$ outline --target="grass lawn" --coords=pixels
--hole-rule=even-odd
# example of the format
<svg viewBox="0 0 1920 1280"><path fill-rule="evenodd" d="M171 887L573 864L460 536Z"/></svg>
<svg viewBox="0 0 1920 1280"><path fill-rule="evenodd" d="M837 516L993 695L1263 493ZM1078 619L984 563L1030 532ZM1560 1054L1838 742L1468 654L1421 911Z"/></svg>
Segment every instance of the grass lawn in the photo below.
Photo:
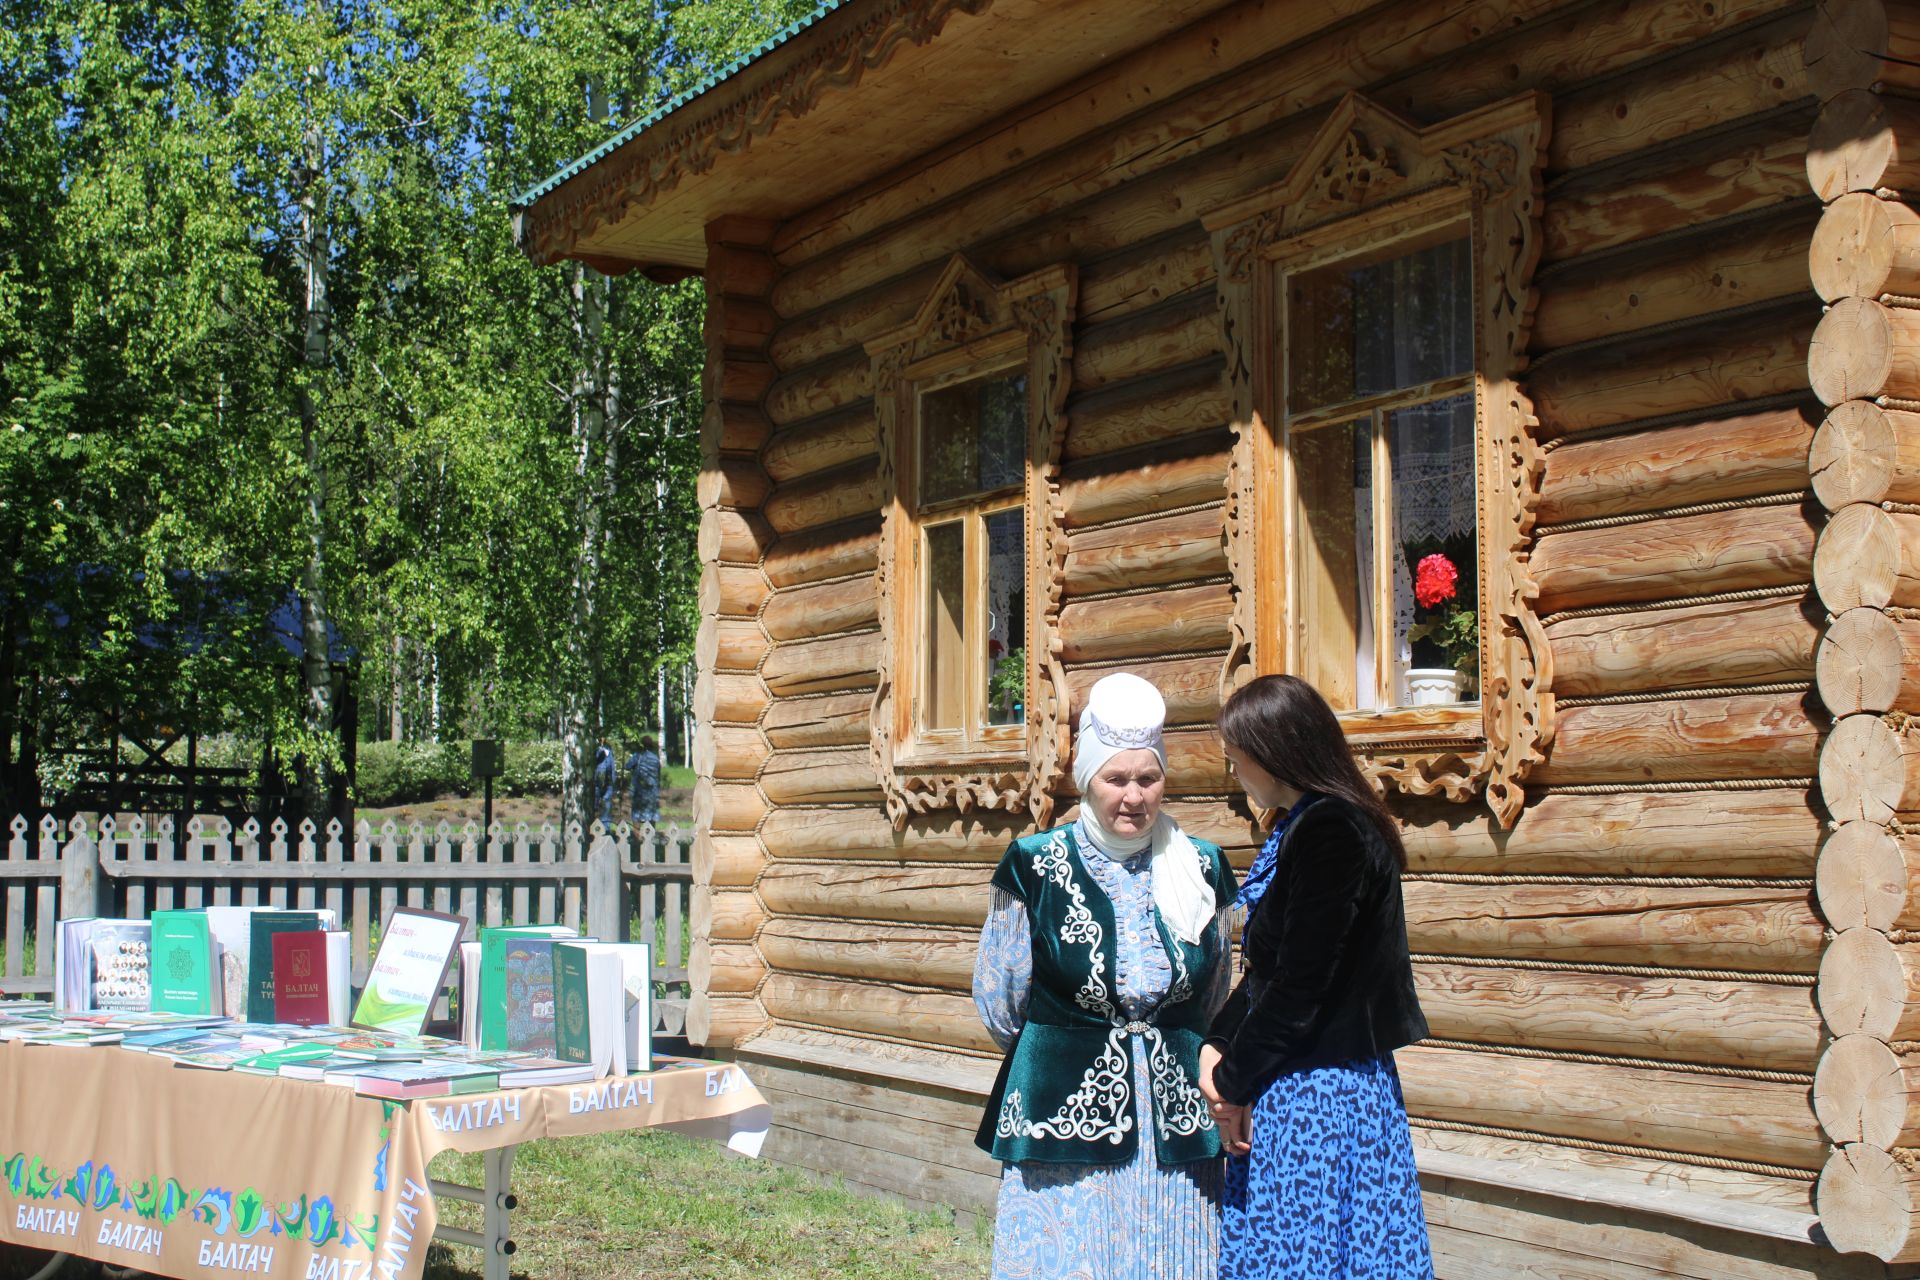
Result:
<svg viewBox="0 0 1920 1280"><path fill-rule="evenodd" d="M665 1133L634 1132L534 1143L520 1149L512 1181L521 1206L514 1214L514 1275L533 1280L713 1280L738 1277L756 1280L866 1280L973 1280L989 1270L990 1238L985 1221L957 1228L950 1213L915 1210L844 1190L764 1162L731 1157L716 1145ZM472 1249L436 1245L429 1257L427 1280L479 1280L480 1256ZM481 1157L449 1153L434 1161L433 1175L474 1185L481 1181ZM445 1198L438 1203L443 1222L478 1229L479 1208Z"/></svg>

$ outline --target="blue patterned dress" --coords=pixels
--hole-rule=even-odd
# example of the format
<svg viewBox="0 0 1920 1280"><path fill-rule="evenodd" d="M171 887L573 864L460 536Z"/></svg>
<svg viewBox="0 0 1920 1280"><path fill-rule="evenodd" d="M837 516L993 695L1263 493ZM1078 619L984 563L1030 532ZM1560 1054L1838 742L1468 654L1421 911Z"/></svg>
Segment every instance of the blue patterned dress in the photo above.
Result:
<svg viewBox="0 0 1920 1280"><path fill-rule="evenodd" d="M1122 1165L1006 1163L998 1199L992 1275L997 1280L1214 1280L1218 1263L1221 1161L1162 1166L1151 1142L1141 1141L1132 1160ZM1148 852L1118 863L1097 854L1081 858L1087 872L1111 900L1115 914L1117 987L1123 1010L1129 1018L1144 1017L1160 1004L1172 984L1172 965L1155 928ZM973 991L983 1022L1001 1049L1007 1049L1023 1025L1032 982L1032 938L1026 907L1020 900L996 888L975 968ZM1132 1036L1136 1131L1149 1133L1151 1097L1144 1039ZM1229 964L1217 965L1204 995L1209 1013L1223 1004L1232 983ZM1229 904L1214 917L1220 954L1227 955ZM1083 826L1076 826L1074 837L1081 849L1095 849Z"/></svg>

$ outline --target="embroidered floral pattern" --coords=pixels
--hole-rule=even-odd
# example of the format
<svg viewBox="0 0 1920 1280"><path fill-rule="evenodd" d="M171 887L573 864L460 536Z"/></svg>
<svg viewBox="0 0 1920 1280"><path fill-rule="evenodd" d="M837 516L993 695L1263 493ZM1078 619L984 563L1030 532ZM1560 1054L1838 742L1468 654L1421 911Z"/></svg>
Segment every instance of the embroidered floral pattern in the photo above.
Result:
<svg viewBox="0 0 1920 1280"><path fill-rule="evenodd" d="M1133 1129L1124 1028L1116 1028L1110 1032L1102 1053L1084 1074L1079 1088L1064 1101L1060 1110L1046 1121L1034 1123L1019 1114L1009 1128L1014 1093L1010 1093L997 1127L1003 1136L1052 1138L1119 1143L1124 1135Z"/></svg>

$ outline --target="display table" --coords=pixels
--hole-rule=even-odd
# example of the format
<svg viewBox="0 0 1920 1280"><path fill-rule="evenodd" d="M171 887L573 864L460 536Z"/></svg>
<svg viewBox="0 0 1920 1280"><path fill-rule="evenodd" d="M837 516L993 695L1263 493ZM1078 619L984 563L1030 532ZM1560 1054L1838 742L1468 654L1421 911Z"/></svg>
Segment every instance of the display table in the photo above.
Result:
<svg viewBox="0 0 1920 1280"><path fill-rule="evenodd" d="M508 1277L511 1166L517 1146L536 1139L659 1127L721 1142L748 1155L757 1155L771 1117L766 1103L736 1065L675 1059L651 1073L582 1084L394 1102L360 1096L343 1086L224 1071L197 1070L115 1047L59 1047L0 1044L0 1240L177 1277L257 1275L308 1280L418 1280L434 1237L482 1248L486 1280ZM445 1150L486 1153L484 1187L464 1187L428 1178L428 1161ZM478 1202L484 1211L481 1231L437 1227L437 1195Z"/></svg>

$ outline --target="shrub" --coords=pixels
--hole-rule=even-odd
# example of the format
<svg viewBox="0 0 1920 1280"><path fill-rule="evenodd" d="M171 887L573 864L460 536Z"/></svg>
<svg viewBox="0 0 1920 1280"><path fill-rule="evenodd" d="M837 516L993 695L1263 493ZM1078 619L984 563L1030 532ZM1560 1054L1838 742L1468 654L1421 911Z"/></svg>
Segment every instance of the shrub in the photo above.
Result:
<svg viewBox="0 0 1920 1280"><path fill-rule="evenodd" d="M558 795L562 784L563 745L557 740L527 742L510 742L504 747L504 772L495 784L509 796Z"/></svg>
<svg viewBox="0 0 1920 1280"><path fill-rule="evenodd" d="M426 801L448 794L467 794L472 788L470 744L462 742L432 743L418 742L364 742L358 746L355 793L358 804L377 808Z"/></svg>

